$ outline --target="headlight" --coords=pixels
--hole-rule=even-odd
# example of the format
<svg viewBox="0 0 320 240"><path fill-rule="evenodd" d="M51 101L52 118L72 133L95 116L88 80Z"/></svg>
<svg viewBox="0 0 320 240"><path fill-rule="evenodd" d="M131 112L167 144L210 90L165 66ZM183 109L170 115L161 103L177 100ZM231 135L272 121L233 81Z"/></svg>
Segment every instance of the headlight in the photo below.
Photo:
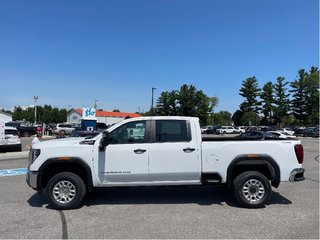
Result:
<svg viewBox="0 0 320 240"><path fill-rule="evenodd" d="M41 153L40 149L31 149L29 153L29 164L32 164L37 158L40 154Z"/></svg>

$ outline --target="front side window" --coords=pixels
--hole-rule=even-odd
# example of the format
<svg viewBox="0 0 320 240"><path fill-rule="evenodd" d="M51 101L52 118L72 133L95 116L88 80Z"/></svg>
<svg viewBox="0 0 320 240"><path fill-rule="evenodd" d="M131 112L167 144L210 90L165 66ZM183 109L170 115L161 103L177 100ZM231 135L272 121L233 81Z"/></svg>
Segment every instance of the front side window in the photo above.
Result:
<svg viewBox="0 0 320 240"><path fill-rule="evenodd" d="M187 126L187 121L183 120L157 120L156 123L156 142L183 142L190 141L190 137L188 133Z"/></svg>
<svg viewBox="0 0 320 240"><path fill-rule="evenodd" d="M123 125L119 127L110 133L110 143L113 144L124 144L141 143L145 143L146 141L146 121L138 121L134 122L130 122Z"/></svg>

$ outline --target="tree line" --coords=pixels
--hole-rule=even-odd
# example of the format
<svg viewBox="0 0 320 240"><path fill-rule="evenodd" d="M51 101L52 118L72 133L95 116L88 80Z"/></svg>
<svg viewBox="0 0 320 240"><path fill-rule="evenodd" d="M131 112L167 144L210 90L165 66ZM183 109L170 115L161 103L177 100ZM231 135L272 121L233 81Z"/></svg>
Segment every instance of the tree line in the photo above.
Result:
<svg viewBox="0 0 320 240"><path fill-rule="evenodd" d="M41 106L37 106L37 122L40 123L57 123L66 122L67 118L67 112L69 112L65 109L60 109L56 107L52 107L51 105L44 105L43 107ZM8 111L4 111L13 115L12 116L13 121L21 120L33 123L35 119L35 108L33 107L29 107L23 110L20 106L16 106L13 112Z"/></svg>
<svg viewBox="0 0 320 240"><path fill-rule="evenodd" d="M148 116L153 115L168 116L194 116L199 117L201 125L211 124L209 125L228 125L233 123L238 126L245 125L314 125L319 124L319 71L317 67L312 67L308 72L303 69L298 71L297 79L290 82L286 81L284 77L278 77L275 83L269 81L261 89L255 76L245 79L242 83L239 94L246 99L239 105L239 109L233 115L227 111L214 112L214 108L218 105L219 101L218 97L208 97L203 91L199 90L193 85L182 85L179 90L165 91L160 94L155 107L151 107L150 111L143 114Z"/></svg>
<svg viewBox="0 0 320 240"><path fill-rule="evenodd" d="M312 67L308 72L303 69L299 70L296 79L290 82L286 81L284 77L278 77L275 83L269 81L260 89L258 85L258 81L255 76L248 78L242 82L242 86L239 92L239 94L246 99L240 104L239 109L234 114L232 118L233 122L237 125L246 125L250 124L255 125L307 125L319 125L319 71L317 67ZM263 118L259 118L262 114Z"/></svg>

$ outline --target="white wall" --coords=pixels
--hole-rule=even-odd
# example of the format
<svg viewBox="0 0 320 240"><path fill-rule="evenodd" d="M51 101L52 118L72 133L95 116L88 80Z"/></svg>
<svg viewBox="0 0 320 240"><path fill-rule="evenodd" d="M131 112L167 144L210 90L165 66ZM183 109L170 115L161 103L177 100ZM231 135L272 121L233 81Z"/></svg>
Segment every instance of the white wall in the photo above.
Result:
<svg viewBox="0 0 320 240"><path fill-rule="evenodd" d="M123 120L124 120L124 118L118 117L95 117L97 118L97 122L101 122L107 124L105 125L109 125L117 123ZM81 123L81 120L82 116L75 112L73 112L67 116L67 122L72 123Z"/></svg>
<svg viewBox="0 0 320 240"><path fill-rule="evenodd" d="M102 122L106 124L107 125L109 125L117 123L123 120L125 118L117 117L97 117L97 122Z"/></svg>
<svg viewBox="0 0 320 240"><path fill-rule="evenodd" d="M74 112L71 113L71 114L67 116L67 122L72 123L80 123L81 121L81 117L78 113Z"/></svg>

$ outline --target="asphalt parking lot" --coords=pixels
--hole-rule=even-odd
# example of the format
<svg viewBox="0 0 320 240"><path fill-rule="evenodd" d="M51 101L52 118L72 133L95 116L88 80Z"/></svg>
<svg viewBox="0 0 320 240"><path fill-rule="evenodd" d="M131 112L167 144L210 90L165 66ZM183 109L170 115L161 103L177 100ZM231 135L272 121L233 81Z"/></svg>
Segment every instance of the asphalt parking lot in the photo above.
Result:
<svg viewBox="0 0 320 240"><path fill-rule="evenodd" d="M35 239L52 238L56 239L77 238L188 238L214 239L229 238L233 239L272 238L319 239L319 139L305 137L302 141L305 151L305 157L304 166L306 170L305 181L294 183L282 183L278 189L274 189L270 204L262 209L248 209L240 208L231 195L222 188L218 187L159 187L121 188L103 189L92 193L87 196L83 206L77 210L59 211L50 209L42 196L27 186L24 175L10 176L0 176L0 188L1 192L0 203L0 238L31 238ZM25 168L27 164L27 151L16 154L0 154L0 169ZM30 139L24 139L26 143Z"/></svg>

